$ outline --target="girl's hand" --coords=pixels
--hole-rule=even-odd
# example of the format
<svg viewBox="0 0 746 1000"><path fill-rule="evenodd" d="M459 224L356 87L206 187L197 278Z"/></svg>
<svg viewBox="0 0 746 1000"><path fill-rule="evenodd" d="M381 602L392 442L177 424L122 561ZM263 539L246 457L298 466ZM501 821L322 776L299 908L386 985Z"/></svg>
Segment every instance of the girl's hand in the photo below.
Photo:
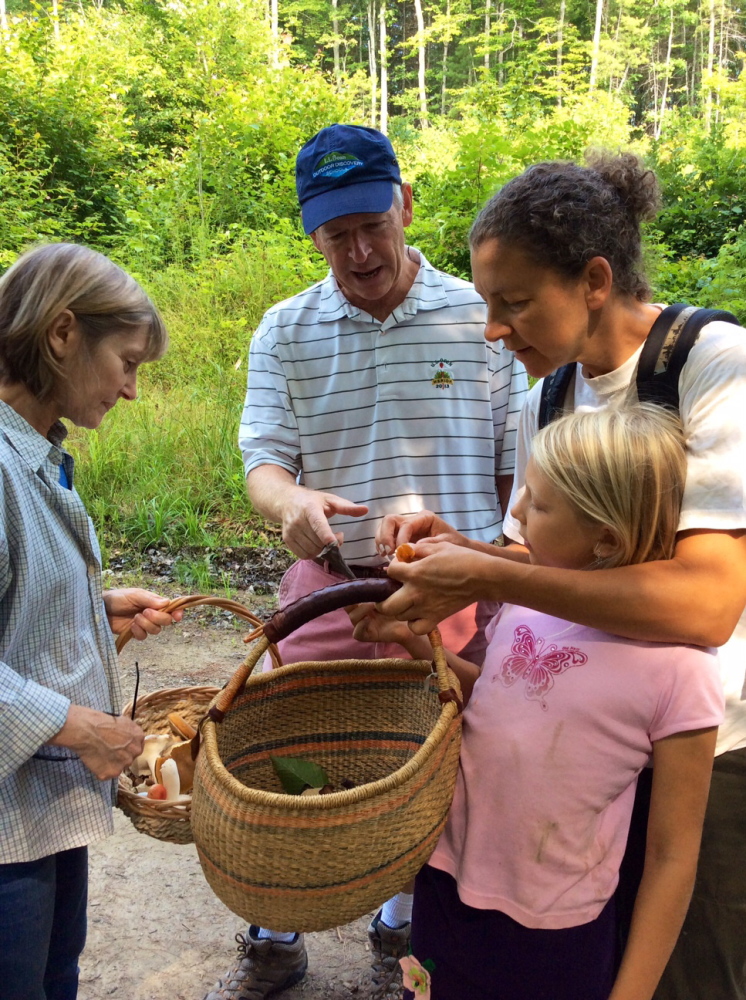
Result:
<svg viewBox="0 0 746 1000"><path fill-rule="evenodd" d="M181 620L183 613L183 608L171 614L160 610L170 603L169 599L140 588L106 590L103 595L106 612L112 632L117 635L124 631L127 626L131 625L132 638L143 640L149 635L157 635L163 627Z"/></svg>
<svg viewBox="0 0 746 1000"><path fill-rule="evenodd" d="M406 624L377 611L371 602L352 606L346 609L354 628L353 637L357 640L363 642L387 642L397 643L402 646L416 658L421 655L418 641L421 637L415 637ZM417 651L413 652L411 647L417 645ZM428 652L429 644L424 640Z"/></svg>
<svg viewBox="0 0 746 1000"><path fill-rule="evenodd" d="M455 544L468 544L468 539L431 511L424 510L413 514L403 515L386 515L378 525L375 538L376 548L380 555L393 555L397 547L406 542L415 542L438 535L446 536Z"/></svg>
<svg viewBox="0 0 746 1000"><path fill-rule="evenodd" d="M394 559L386 570L389 576L405 585L379 606L379 610L401 621L408 621L410 630L417 635L425 635L441 621L486 595L480 592L478 568L483 561L491 569L494 561L492 557L452 543L450 536L446 535L419 542L414 546L415 556L411 563Z"/></svg>

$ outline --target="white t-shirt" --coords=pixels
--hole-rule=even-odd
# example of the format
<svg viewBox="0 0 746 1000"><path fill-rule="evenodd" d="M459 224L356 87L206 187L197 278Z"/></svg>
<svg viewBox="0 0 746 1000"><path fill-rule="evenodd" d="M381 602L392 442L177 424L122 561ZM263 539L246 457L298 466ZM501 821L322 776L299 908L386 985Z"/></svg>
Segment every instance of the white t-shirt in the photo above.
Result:
<svg viewBox="0 0 746 1000"><path fill-rule="evenodd" d="M741 530L746 528L746 329L722 322L713 322L704 327L690 353L679 380L680 412L685 431L688 456L686 484L679 530ZM718 753L746 746L746 609L729 642L718 650L726 699L726 715L718 736ZM623 402L633 379L641 349L616 371L590 379L584 378L579 364L575 375L573 400L567 400L568 410L592 410ZM530 390L519 424L515 479L511 507L522 489L533 436L537 431L541 385L540 381ZM521 541L520 526L514 518L506 515L503 529L510 538Z"/></svg>
<svg viewBox="0 0 746 1000"><path fill-rule="evenodd" d="M469 907L502 911L526 927L552 929L577 926L595 919L614 891L625 848L638 772L649 763L653 742L673 734L717 726L722 719L723 697L715 651L688 646L635 642L513 605L505 605L487 628L488 649L483 669L463 716L463 738L455 796L448 821L429 863L456 878L460 899Z"/></svg>
<svg viewBox="0 0 746 1000"><path fill-rule="evenodd" d="M406 514L430 508L467 535L490 543L501 532L502 523L494 477L514 473L516 423L528 389L525 370L507 350L484 340L485 305L470 283L435 270L420 254L420 268L406 299L383 323L348 302L333 275L266 312L251 342L247 397L238 435L246 472L267 463L287 469L311 489L329 492L370 507L365 518L334 517L333 527L344 532L344 555L349 563L381 562L374 550L375 528L386 513Z"/></svg>

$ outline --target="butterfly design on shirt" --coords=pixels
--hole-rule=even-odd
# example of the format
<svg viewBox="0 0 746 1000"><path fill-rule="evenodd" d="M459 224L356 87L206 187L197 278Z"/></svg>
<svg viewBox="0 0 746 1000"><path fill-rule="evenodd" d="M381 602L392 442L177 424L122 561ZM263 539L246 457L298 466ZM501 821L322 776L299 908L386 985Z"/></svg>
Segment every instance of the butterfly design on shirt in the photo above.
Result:
<svg viewBox="0 0 746 1000"><path fill-rule="evenodd" d="M525 683L525 699L539 701L542 709L547 710L545 696L554 684L554 677L561 674L571 667L584 665L587 661L587 655L575 647L550 644L544 649L545 639L536 637L527 625L518 625L515 630L511 653L503 659L498 672L492 679L493 682L499 680L507 688L522 679Z"/></svg>

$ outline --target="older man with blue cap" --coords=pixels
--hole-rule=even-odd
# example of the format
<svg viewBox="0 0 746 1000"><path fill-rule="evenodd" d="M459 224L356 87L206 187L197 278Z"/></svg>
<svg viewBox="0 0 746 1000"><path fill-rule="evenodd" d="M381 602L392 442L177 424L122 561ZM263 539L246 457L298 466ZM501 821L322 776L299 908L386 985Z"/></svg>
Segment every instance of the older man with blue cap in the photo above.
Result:
<svg viewBox="0 0 746 1000"><path fill-rule="evenodd" d="M247 395L239 433L250 499L258 512L282 526L284 542L298 558L282 580L279 595L281 607L345 578L384 575L386 558L375 545L376 526L385 515L434 510L468 536L491 542L499 535L512 479L517 418L527 389L525 370L502 346L484 341L485 305L470 283L440 272L404 240L412 218L412 188L402 180L396 155L386 135L367 127L336 124L320 130L300 151L296 165L296 182L304 229L330 266L326 279L269 309L251 341ZM286 989L303 979L308 964L303 937L252 926L239 939L239 960L204 1000L258 1000ZM399 646L357 642L348 616L341 610L319 618L280 643L283 662L403 655ZM408 946L412 896L402 892L385 904L369 925L374 977L382 996ZM446 646L480 663L484 647L483 629L493 612L491 607L475 605L440 624Z"/></svg>

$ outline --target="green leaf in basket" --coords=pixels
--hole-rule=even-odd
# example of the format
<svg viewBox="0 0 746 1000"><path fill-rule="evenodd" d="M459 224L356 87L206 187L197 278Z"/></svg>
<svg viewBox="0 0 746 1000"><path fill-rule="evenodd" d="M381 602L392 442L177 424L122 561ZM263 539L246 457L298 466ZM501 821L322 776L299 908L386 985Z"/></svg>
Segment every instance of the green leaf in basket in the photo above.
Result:
<svg viewBox="0 0 746 1000"><path fill-rule="evenodd" d="M300 795L306 787L320 788L330 783L324 768L314 763L300 758L270 756L273 766L279 778L284 790L287 794Z"/></svg>

